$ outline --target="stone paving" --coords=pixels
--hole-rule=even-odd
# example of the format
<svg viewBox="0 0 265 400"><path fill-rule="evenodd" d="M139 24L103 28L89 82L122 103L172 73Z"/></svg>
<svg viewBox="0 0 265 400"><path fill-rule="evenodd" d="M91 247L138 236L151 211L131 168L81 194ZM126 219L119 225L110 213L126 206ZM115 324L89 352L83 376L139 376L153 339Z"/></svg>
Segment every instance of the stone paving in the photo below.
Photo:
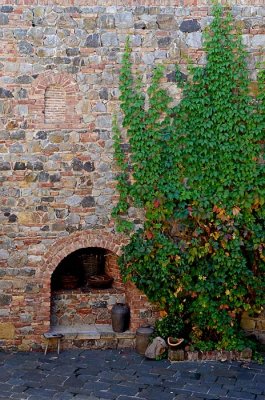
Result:
<svg viewBox="0 0 265 400"><path fill-rule="evenodd" d="M45 356L41 353L8 353L0 352L0 399L35 400L94 400L98 399L141 400L197 400L225 400L230 399L243 400L265 400L265 367L254 363L230 362L188 362L171 363L167 360L155 361L148 360L133 351L127 350L107 350L103 351L95 350L62 351L59 356L51 352Z"/></svg>

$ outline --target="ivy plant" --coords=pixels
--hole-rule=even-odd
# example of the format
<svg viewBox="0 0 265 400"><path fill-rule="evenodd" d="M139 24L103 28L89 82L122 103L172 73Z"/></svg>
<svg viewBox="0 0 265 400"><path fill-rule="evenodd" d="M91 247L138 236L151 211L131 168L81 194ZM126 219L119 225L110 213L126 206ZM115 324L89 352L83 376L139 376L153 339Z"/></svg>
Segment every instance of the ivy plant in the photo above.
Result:
<svg viewBox="0 0 265 400"><path fill-rule="evenodd" d="M260 95L254 100L249 94L249 84L245 52L239 34L235 33L232 17L218 4L213 9L214 20L204 35L204 47L207 58L206 66L190 68L190 76L186 83L181 82L182 98L177 107L170 107L171 98L160 84L164 67L158 66L154 69L149 88L145 93L139 79L132 75L131 49L127 40L120 77L121 105L124 127L131 150L127 158L122 151L122 134L115 123L115 156L121 172L118 188L121 199L113 212L120 227L130 233L130 240L119 260L120 267L125 279L131 280L167 313L171 321L177 315L184 321L186 338L197 348L239 349L246 345L247 340L240 329L240 319L244 311L260 312L264 303L264 183L261 140L264 135L265 120L264 113L264 71L259 76ZM142 230L135 230L132 225L120 223L128 220L126 213L130 206L141 207L145 212L145 219ZM177 79L181 76L177 69Z"/></svg>

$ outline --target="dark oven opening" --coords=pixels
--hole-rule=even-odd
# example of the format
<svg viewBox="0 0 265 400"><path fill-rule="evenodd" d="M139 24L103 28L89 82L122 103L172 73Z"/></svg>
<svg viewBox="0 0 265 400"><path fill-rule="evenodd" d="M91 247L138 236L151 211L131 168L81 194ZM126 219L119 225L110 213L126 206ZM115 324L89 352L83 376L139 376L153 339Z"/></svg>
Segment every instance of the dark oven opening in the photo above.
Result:
<svg viewBox="0 0 265 400"><path fill-rule="evenodd" d="M91 287L101 288L106 287L110 287L113 279L105 274L105 266L107 254L106 249L96 248L87 248L83 249L80 249L70 254L61 261L53 273L51 279L51 287L52 291L65 290L71 290L79 288L88 289Z"/></svg>

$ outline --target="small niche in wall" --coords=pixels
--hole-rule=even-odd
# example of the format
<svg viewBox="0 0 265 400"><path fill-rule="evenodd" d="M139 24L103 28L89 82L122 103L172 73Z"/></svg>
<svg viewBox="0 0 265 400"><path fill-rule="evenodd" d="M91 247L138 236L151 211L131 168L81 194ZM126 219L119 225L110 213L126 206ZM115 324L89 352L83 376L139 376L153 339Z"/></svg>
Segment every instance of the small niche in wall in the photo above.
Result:
<svg viewBox="0 0 265 400"><path fill-rule="evenodd" d="M45 100L44 117L45 123L50 124L54 124L61 123L65 122L66 114L66 94L65 89L58 85L51 85L46 88L45 94Z"/></svg>

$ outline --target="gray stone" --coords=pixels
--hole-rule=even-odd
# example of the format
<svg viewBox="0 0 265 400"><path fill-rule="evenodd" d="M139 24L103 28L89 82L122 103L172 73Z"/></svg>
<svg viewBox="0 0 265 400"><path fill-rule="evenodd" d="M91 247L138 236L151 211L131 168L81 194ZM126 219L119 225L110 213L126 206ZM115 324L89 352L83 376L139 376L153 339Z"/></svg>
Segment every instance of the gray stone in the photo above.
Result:
<svg viewBox="0 0 265 400"><path fill-rule="evenodd" d="M171 43L172 42L172 38L168 36L164 36L166 37L162 37L158 39L158 47L160 48L164 48L168 47Z"/></svg>
<svg viewBox="0 0 265 400"><path fill-rule="evenodd" d="M145 356L150 359L155 359L163 354L166 350L167 346L165 340L160 337L156 337L152 342L147 348L145 352Z"/></svg>
<svg viewBox="0 0 265 400"><path fill-rule="evenodd" d="M43 163L40 161L35 161L32 163L33 162L28 162L27 165L27 169L33 170L36 171L42 171L43 169Z"/></svg>
<svg viewBox="0 0 265 400"><path fill-rule="evenodd" d="M148 29L157 29L158 25L157 24L157 16L155 15L150 15L146 14L142 16L142 20L145 22L147 30Z"/></svg>
<svg viewBox="0 0 265 400"><path fill-rule="evenodd" d="M10 313L11 312L7 309L0 309L0 317L8 317Z"/></svg>
<svg viewBox="0 0 265 400"><path fill-rule="evenodd" d="M36 207L36 211L39 211L48 212L48 207L43 205L38 206Z"/></svg>
<svg viewBox="0 0 265 400"><path fill-rule="evenodd" d="M53 34L49 35L47 35L44 39L44 45L47 47L55 47L59 45L60 41L57 35Z"/></svg>
<svg viewBox="0 0 265 400"><path fill-rule="evenodd" d="M53 60L55 64L69 64L71 63L71 59L67 57L55 57Z"/></svg>
<svg viewBox="0 0 265 400"><path fill-rule="evenodd" d="M62 14L59 18L57 23L58 27L63 28L67 28L71 29L76 27L76 21L68 15Z"/></svg>
<svg viewBox="0 0 265 400"><path fill-rule="evenodd" d="M37 51L37 56L41 58L49 57L53 57L55 54L55 49L53 48L38 48Z"/></svg>
<svg viewBox="0 0 265 400"><path fill-rule="evenodd" d="M80 54L80 49L78 48L67 48L66 51L67 56L76 56Z"/></svg>
<svg viewBox="0 0 265 400"><path fill-rule="evenodd" d="M88 172L93 172L95 169L94 162L92 162L88 161L90 162L85 162L83 166L84 170Z"/></svg>
<svg viewBox="0 0 265 400"><path fill-rule="evenodd" d="M0 161L0 170L3 171L11 170L11 166L10 162L2 161Z"/></svg>
<svg viewBox="0 0 265 400"><path fill-rule="evenodd" d="M46 15L45 21L48 25L53 26L55 26L58 18L58 14L54 12L49 12L48 15Z"/></svg>
<svg viewBox="0 0 265 400"><path fill-rule="evenodd" d="M14 166L14 170L25 170L26 168L25 162L16 162Z"/></svg>
<svg viewBox="0 0 265 400"><path fill-rule="evenodd" d="M38 181L41 182L48 182L50 177L49 173L45 172L46 171L41 171L38 175Z"/></svg>
<svg viewBox="0 0 265 400"><path fill-rule="evenodd" d="M21 116L24 116L28 115L28 106L26 105L17 105L15 108L17 114Z"/></svg>
<svg viewBox="0 0 265 400"><path fill-rule="evenodd" d="M252 41L252 45L254 48L257 47L265 47L265 34L260 34L253 36Z"/></svg>
<svg viewBox="0 0 265 400"><path fill-rule="evenodd" d="M146 7L144 6L136 6L135 9L135 11L134 11L136 15L140 15L145 13L146 11Z"/></svg>
<svg viewBox="0 0 265 400"><path fill-rule="evenodd" d="M18 92L18 98L20 99L24 99L28 97L28 94L26 89L21 88Z"/></svg>
<svg viewBox="0 0 265 400"><path fill-rule="evenodd" d="M88 34L87 40L86 38L85 45L86 47L90 47L95 48L100 47L101 44L100 39L100 35L96 33L93 34L89 35Z"/></svg>
<svg viewBox="0 0 265 400"><path fill-rule="evenodd" d="M181 24L179 30L180 28L180 31L189 33L198 31L202 28L196 19L190 19L188 20L184 20Z"/></svg>
<svg viewBox="0 0 265 400"><path fill-rule="evenodd" d="M154 58L155 60L154 54L152 52L148 53L147 52L143 54L142 57L144 63L147 64L153 64L154 62Z"/></svg>
<svg viewBox="0 0 265 400"><path fill-rule="evenodd" d="M189 47L194 48L201 48L202 46L202 36L201 32L195 32L191 33L188 33L187 35L186 42Z"/></svg>
<svg viewBox="0 0 265 400"><path fill-rule="evenodd" d="M109 195L108 197L104 196L101 195L101 197L100 195L97 199L97 205L102 206L103 206L109 203L110 202Z"/></svg>
<svg viewBox="0 0 265 400"><path fill-rule="evenodd" d="M25 267L27 268L19 269L19 272L16 272L17 275L26 276L34 276L36 274L36 270L28 267L29 268Z"/></svg>
<svg viewBox="0 0 265 400"><path fill-rule="evenodd" d="M0 98L12 98L13 96L12 92L9 90L2 88L0 88Z"/></svg>
<svg viewBox="0 0 265 400"><path fill-rule="evenodd" d="M28 84L32 83L33 79L31 76L27 75L23 75L18 77L17 76L16 82L22 84Z"/></svg>
<svg viewBox="0 0 265 400"><path fill-rule="evenodd" d="M165 50L157 50L154 52L155 58L156 59L161 59L163 60L167 58L168 52Z"/></svg>
<svg viewBox="0 0 265 400"><path fill-rule="evenodd" d="M102 29L113 29L115 26L115 20L113 15L105 14L103 15L101 15L99 19L99 27Z"/></svg>
<svg viewBox="0 0 265 400"><path fill-rule="evenodd" d="M10 305L12 301L12 297L11 295L1 294L0 295L0 306Z"/></svg>
<svg viewBox="0 0 265 400"><path fill-rule="evenodd" d="M47 132L43 131L38 131L36 134L36 138L42 140L46 140L47 138Z"/></svg>
<svg viewBox="0 0 265 400"><path fill-rule="evenodd" d="M212 21L213 21L213 17L212 16L209 16L201 18L200 23L201 28L202 30L208 26L209 26Z"/></svg>
<svg viewBox="0 0 265 400"><path fill-rule="evenodd" d="M103 111L103 113L107 111L107 109L105 105L106 104L101 103L97 103L93 108L92 111L102 113Z"/></svg>
<svg viewBox="0 0 265 400"><path fill-rule="evenodd" d="M87 207L94 207L95 205L95 201L94 197L90 196L86 196L86 198L85 196L81 202L82 207L86 208Z"/></svg>
<svg viewBox="0 0 265 400"><path fill-rule="evenodd" d="M32 44L26 41L22 41L18 43L19 51L22 54L28 54L28 55L33 53L33 48Z"/></svg>
<svg viewBox="0 0 265 400"><path fill-rule="evenodd" d="M91 305L92 308L107 308L107 302L105 301L100 300L93 302Z"/></svg>
<svg viewBox="0 0 265 400"><path fill-rule="evenodd" d="M132 28L134 25L134 21L132 12L123 12L115 14L115 26L120 29L125 29Z"/></svg>
<svg viewBox="0 0 265 400"><path fill-rule="evenodd" d="M71 225L75 225L80 223L80 216L78 214L70 213L66 220L66 224Z"/></svg>
<svg viewBox="0 0 265 400"><path fill-rule="evenodd" d="M94 30L94 29L96 26L97 22L97 18L93 16L93 17L84 18L83 22L84 24L84 29L88 30L86 31Z"/></svg>
<svg viewBox="0 0 265 400"><path fill-rule="evenodd" d="M130 38L131 42L131 46L134 47L140 47L142 43L142 39L141 35L131 35Z"/></svg>
<svg viewBox="0 0 265 400"><path fill-rule="evenodd" d="M25 29L20 28L16 28L14 31L14 33L13 33L15 38L20 40L25 38L27 35L27 30Z"/></svg>
<svg viewBox="0 0 265 400"><path fill-rule="evenodd" d="M68 198L66 198L65 203L70 206L76 206L80 205L80 204L82 200L82 198L81 197L77 195L74 195Z"/></svg>
<svg viewBox="0 0 265 400"><path fill-rule="evenodd" d="M18 218L15 214L11 214L8 219L9 222L12 223L16 222Z"/></svg>
<svg viewBox="0 0 265 400"><path fill-rule="evenodd" d="M0 260L5 260L9 258L9 252L7 250L1 249L0 250Z"/></svg>
<svg viewBox="0 0 265 400"><path fill-rule="evenodd" d="M118 37L116 33L112 32L106 32L108 33L103 33L101 36L102 45L105 46L114 46L112 47L118 46L119 42L118 41Z"/></svg>
<svg viewBox="0 0 265 400"><path fill-rule="evenodd" d="M12 268L21 268L26 266L28 261L27 251L19 251L17 252L13 252L8 259L8 266Z"/></svg>
<svg viewBox="0 0 265 400"><path fill-rule="evenodd" d="M66 229L64 221L59 221L61 222L57 222L53 224L52 223L51 230L52 231L58 232L62 231L66 231L64 230Z"/></svg>
<svg viewBox="0 0 265 400"><path fill-rule="evenodd" d="M31 322L32 320L32 315L30 314L25 313L20 315L20 320L23 322Z"/></svg>
<svg viewBox="0 0 265 400"><path fill-rule="evenodd" d="M82 161L76 158L73 159L71 164L74 171L81 171L83 169L83 165Z"/></svg>
<svg viewBox="0 0 265 400"><path fill-rule="evenodd" d="M92 225L92 226L97 224L98 222L98 217L95 215L90 215L85 217L85 221L88 225Z"/></svg>
<svg viewBox="0 0 265 400"><path fill-rule="evenodd" d="M96 126L101 129L110 129L112 126L112 120L111 116L107 115L101 115L96 118Z"/></svg>
<svg viewBox="0 0 265 400"><path fill-rule="evenodd" d="M2 6L0 10L2 13L12 13L14 9L12 6L6 5L4 6Z"/></svg>
<svg viewBox="0 0 265 400"><path fill-rule="evenodd" d="M50 182L59 182L61 180L61 176L60 173L58 173L50 175Z"/></svg>
<svg viewBox="0 0 265 400"><path fill-rule="evenodd" d="M10 133L10 139L15 140L24 140L26 136L24 130L16 130L18 131L14 131Z"/></svg>
<svg viewBox="0 0 265 400"><path fill-rule="evenodd" d="M6 25L10 22L9 21L8 15L4 14L5 13L0 13L0 25Z"/></svg>
<svg viewBox="0 0 265 400"><path fill-rule="evenodd" d="M143 21L139 21L134 24L134 29L140 29L145 30L146 28L146 23Z"/></svg>
<svg viewBox="0 0 265 400"><path fill-rule="evenodd" d="M100 99L104 100L108 100L108 89L106 88L101 88L99 91L99 95Z"/></svg>
<svg viewBox="0 0 265 400"><path fill-rule="evenodd" d="M157 17L158 28L165 30L172 30L177 28L177 23L173 15L164 14L159 14Z"/></svg>
<svg viewBox="0 0 265 400"><path fill-rule="evenodd" d="M68 213L68 210L64 209L55 209L55 212L56 218L61 219L66 217Z"/></svg>
<svg viewBox="0 0 265 400"><path fill-rule="evenodd" d="M110 167L108 163L100 162L100 164L98 166L98 171L102 172L106 172L110 170Z"/></svg>

